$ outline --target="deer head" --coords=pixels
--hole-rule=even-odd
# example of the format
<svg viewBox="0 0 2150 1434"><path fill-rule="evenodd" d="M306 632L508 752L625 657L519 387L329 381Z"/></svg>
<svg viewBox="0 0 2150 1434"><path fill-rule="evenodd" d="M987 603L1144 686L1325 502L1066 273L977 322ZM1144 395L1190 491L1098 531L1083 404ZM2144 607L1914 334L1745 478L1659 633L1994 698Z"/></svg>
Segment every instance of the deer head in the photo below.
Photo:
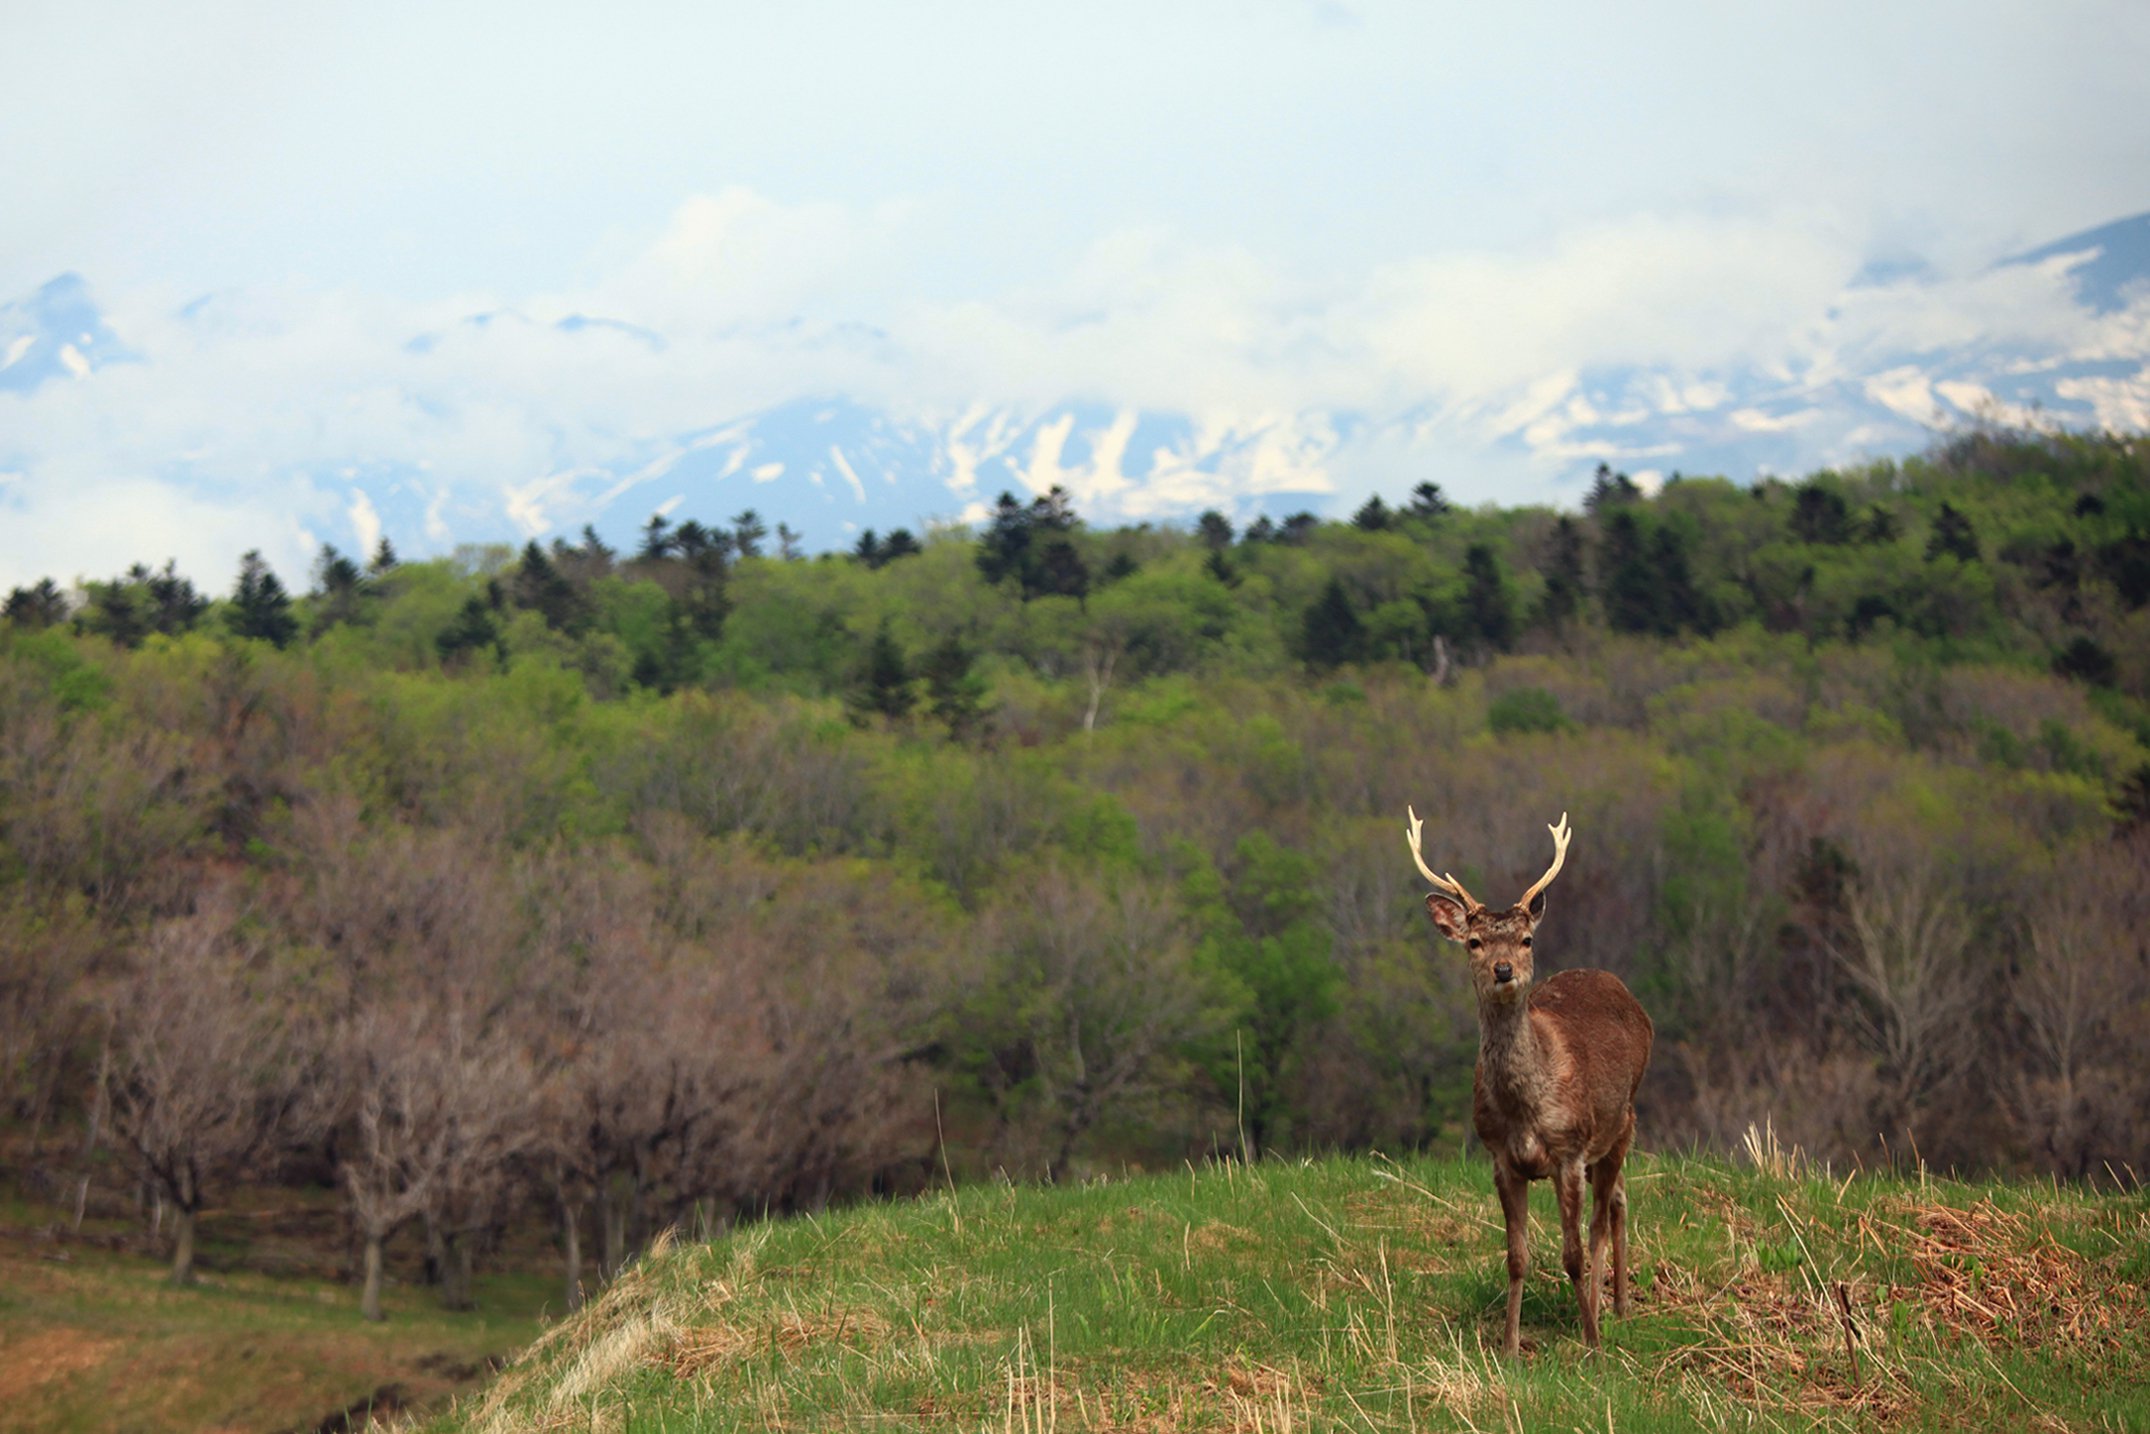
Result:
<svg viewBox="0 0 2150 1434"><path fill-rule="evenodd" d="M1451 875L1436 874L1425 862L1421 848L1421 819L1407 806L1410 822L1407 835L1415 865L1435 890L1426 897L1427 910L1437 929L1448 939L1466 946L1476 991L1481 1004L1523 1000L1532 981L1534 930L1546 911L1546 890L1561 870L1571 835L1565 812L1558 824L1549 825L1556 847L1552 864L1513 907L1497 910L1482 905Z"/></svg>

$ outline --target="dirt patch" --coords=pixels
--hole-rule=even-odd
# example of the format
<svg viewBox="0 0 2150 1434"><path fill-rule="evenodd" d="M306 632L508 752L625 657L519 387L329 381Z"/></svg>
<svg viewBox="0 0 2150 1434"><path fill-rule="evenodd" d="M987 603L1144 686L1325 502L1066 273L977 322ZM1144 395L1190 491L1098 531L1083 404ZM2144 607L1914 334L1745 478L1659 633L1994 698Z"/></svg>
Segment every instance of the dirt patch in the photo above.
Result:
<svg viewBox="0 0 2150 1434"><path fill-rule="evenodd" d="M122 1342L61 1326L21 1335L0 1335L0 1408L4 1408L52 1383L64 1380L103 1364Z"/></svg>

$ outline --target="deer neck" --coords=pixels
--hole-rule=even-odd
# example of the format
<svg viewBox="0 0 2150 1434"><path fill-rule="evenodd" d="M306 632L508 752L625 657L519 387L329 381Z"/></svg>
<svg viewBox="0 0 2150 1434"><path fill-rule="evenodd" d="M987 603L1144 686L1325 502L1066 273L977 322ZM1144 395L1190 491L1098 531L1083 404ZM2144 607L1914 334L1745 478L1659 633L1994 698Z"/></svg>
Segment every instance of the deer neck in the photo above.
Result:
<svg viewBox="0 0 2150 1434"><path fill-rule="evenodd" d="M1480 1065L1483 1078L1489 1088L1510 1101L1534 1106L1548 1078L1544 1036L1537 1031L1529 1015L1527 997L1503 1001L1480 1001L1479 1012L1481 1035Z"/></svg>

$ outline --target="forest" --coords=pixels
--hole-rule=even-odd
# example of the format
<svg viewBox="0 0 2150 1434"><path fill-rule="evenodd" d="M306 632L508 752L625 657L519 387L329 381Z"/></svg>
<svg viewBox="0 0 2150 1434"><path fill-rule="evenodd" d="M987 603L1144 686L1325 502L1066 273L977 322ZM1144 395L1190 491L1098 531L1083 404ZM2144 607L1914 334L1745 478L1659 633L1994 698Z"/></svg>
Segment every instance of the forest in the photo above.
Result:
<svg viewBox="0 0 2150 1434"><path fill-rule="evenodd" d="M1424 818L1428 861L1503 903L1545 868L1563 811L1576 834L1543 934L1540 967L1603 966L1641 995L1659 1036L1640 1108L1646 1146L1723 1148L1760 1121L1816 1159L2131 1181L2150 1152L2150 438L1983 428L1940 437L1922 456L1751 484L1677 475L1649 491L1601 466L1578 510L1452 506L1434 481L1340 521L1298 515L1097 528L1061 493L1002 499L986 525L873 534L817 557L757 517L651 522L638 539L472 547L427 562L323 550L302 586L250 555L222 598L154 557L107 579L17 586L0 626L0 1149L52 1207L141 1201L183 1281L199 1213L243 1185L333 1190L372 1316L386 1260L421 1258L451 1308L510 1225L553 1229L570 1302L669 1224L698 1228L965 1178L1062 1179L1232 1155L1463 1148L1477 1032L1465 965L1431 930L1404 838L1407 802Z"/></svg>

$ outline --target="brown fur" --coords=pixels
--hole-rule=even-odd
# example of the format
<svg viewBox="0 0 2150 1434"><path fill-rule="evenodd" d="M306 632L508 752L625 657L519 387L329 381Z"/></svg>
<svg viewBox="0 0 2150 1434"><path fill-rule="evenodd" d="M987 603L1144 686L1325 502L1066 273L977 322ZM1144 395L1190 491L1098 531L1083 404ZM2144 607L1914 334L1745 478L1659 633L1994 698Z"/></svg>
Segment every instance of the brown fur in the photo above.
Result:
<svg viewBox="0 0 2150 1434"><path fill-rule="evenodd" d="M1542 893L1528 905L1496 911L1435 894L1427 898L1428 913L1448 939L1467 944L1479 1010L1482 1049L1474 1078L1473 1125L1491 1158L1506 1225L1510 1282L1505 1348L1518 1354L1521 1292L1527 1268L1527 1193L1530 1180L1550 1179L1558 1196L1563 1236L1563 1264L1577 1292L1586 1344L1598 1347L1598 1282L1609 1242L1615 1311L1624 1316L1629 1309L1624 1160L1635 1130L1633 1100L1648 1062L1654 1032L1649 1017L1618 977L1600 970L1563 971L1534 986L1534 933L1547 907ZM1581 1227L1582 1188L1586 1178L1594 1196L1586 1250ZM1496 978L1500 963L1510 966L1511 981Z"/></svg>

